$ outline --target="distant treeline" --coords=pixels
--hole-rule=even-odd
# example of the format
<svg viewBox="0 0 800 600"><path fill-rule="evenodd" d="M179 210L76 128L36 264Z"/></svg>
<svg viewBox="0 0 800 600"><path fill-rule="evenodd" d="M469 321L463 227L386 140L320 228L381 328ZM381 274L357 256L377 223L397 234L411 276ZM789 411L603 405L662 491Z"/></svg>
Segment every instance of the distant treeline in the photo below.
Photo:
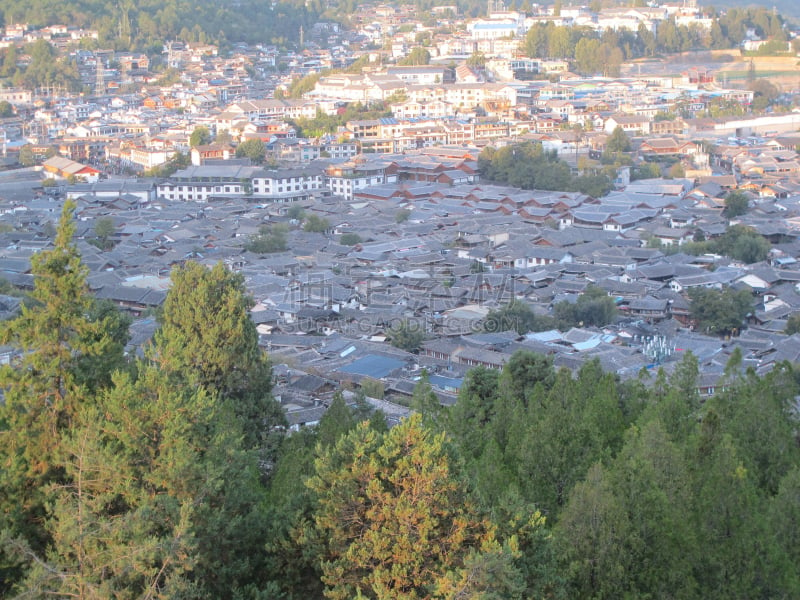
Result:
<svg viewBox="0 0 800 600"><path fill-rule="evenodd" d="M360 4L354 0L341 0L325 3L320 0L281 0L273 4L247 0L219 4L211 0L193 0L189 2L145 0L138 2L109 2L102 0L70 0L63 2L48 0L7 0L0 10L0 24L26 23L36 27L61 24L99 30L99 41L84 40L83 45L120 49L146 51L153 55L161 54L163 41L177 39L186 42L229 44L236 42L286 44L299 42L301 25L307 41L314 23L324 20L350 24L358 14ZM655 35L646 30L597 33L585 28L561 28L551 25L534 26L524 43L529 56L580 59L585 48L578 52L578 43L581 39L596 40L601 44L600 58L618 47L623 59L701 48L729 48L738 46L751 28L761 38L786 40L782 17L763 7L720 11L717 22L708 30L698 27L676 26L672 20L662 23ZM462 15L480 16L485 14L487 4L474 0L456 2ZM437 18L429 12L436 3L420 0L414 3L420 10L420 21L433 26ZM511 8L530 10L530 5L511 3ZM591 7L598 11L604 4L597 3Z"/></svg>
<svg viewBox="0 0 800 600"><path fill-rule="evenodd" d="M189 2L179 2L175 0L150 0L115 2L100 0L70 0L63 2L47 0L8 0L0 10L3 24L24 23L37 27L55 24L69 25L99 30L99 41L95 43L102 49L113 47L118 50L142 50L160 54L164 41L179 39L186 42L217 43L239 42L283 44L298 41L301 25L307 33L325 10L320 0L285 0L274 3L249 0L221 3L210 0L193 0Z"/></svg>
<svg viewBox="0 0 800 600"><path fill-rule="evenodd" d="M634 59L701 49L708 50L736 48L747 38L748 30L753 31L759 38L785 42L788 38L782 18L764 8L749 8L745 9L731 9L718 15L709 29L699 25L676 24L673 18L660 22L655 34L641 24L636 31L624 29L599 32L587 27L557 26L553 23L539 24L528 30L523 46L527 56L537 58L569 59L575 61L575 69L582 74L594 74L599 73L609 76L618 75L622 62Z"/></svg>

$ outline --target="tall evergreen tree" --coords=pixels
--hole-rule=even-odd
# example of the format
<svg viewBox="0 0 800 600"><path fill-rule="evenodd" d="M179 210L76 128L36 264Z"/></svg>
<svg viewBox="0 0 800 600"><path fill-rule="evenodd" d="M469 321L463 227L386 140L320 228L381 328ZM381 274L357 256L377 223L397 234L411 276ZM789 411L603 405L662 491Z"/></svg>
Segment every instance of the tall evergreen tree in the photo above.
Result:
<svg viewBox="0 0 800 600"><path fill-rule="evenodd" d="M467 496L448 451L445 434L434 434L424 426L421 415L414 415L382 436L363 423L339 441L332 452L316 459L316 475L309 479L308 485L319 499L314 517L316 538L322 542L320 561L326 597L336 599L359 597L372 598L477 597L469 594L485 585L500 588L516 585L513 570L494 536L493 527L479 515ZM485 568L489 563L499 567L493 584Z"/></svg>
<svg viewBox="0 0 800 600"><path fill-rule="evenodd" d="M629 594L633 597L653 596L690 599L698 596L693 571L697 550L697 540L691 524L685 517L692 503L691 482L685 459L678 447L671 442L659 421L655 420L645 424L642 429L632 426L627 435L627 442L610 469L610 479L616 496L627 514L630 530L625 546L635 568L631 570Z"/></svg>
<svg viewBox="0 0 800 600"><path fill-rule="evenodd" d="M201 387L218 396L221 401L231 402L237 415L242 419L248 444L263 445L265 436L273 426L283 423L283 415L271 395L271 369L265 354L258 345L258 334L248 311L254 303L245 291L243 276L229 271L221 262L210 269L196 262L189 262L174 269L172 275L173 284L164 303L160 328L156 333L150 355L162 371L178 382Z"/></svg>
<svg viewBox="0 0 800 600"><path fill-rule="evenodd" d="M572 589L571 597L584 598L623 598L628 587L632 566L629 554L625 546L631 531L629 521L622 505L614 493L607 473L599 463L589 469L586 480L576 485L561 515L554 533L561 558Z"/></svg>
<svg viewBox="0 0 800 600"><path fill-rule="evenodd" d="M151 408L144 405L156 399L141 393L126 379L100 407L86 407L76 421L72 432L63 436L59 451L65 474L64 481L49 486L49 499L45 527L52 540L45 551L37 551L21 539L14 540L12 547L25 559L29 567L25 577L14 587L21 597L130 598L156 597L157 593L175 593L188 587L183 575L194 566L194 541L190 529L193 505L192 498L177 498L169 493L163 477L153 477L163 459L171 460L185 451L185 446L171 438L164 443L175 453L171 457L161 456L162 425L175 413L162 402L156 401ZM147 410L160 413L161 425L143 416ZM187 414L177 417L186 422Z"/></svg>
<svg viewBox="0 0 800 600"><path fill-rule="evenodd" d="M761 491L770 496L776 493L783 477L796 465L800 464L800 449L797 442L797 420L793 415L793 407L797 393L796 373L789 363L778 365L768 374L759 379L752 371L747 377L731 382L729 389L713 397L706 403L707 409L713 409L720 418L722 429L731 435L743 463Z"/></svg>
<svg viewBox="0 0 800 600"><path fill-rule="evenodd" d="M413 392L410 404L411 409L421 414L428 425L438 427L440 424L442 413L442 406L430 383L428 372L423 372L422 376L415 386Z"/></svg>
<svg viewBox="0 0 800 600"><path fill-rule="evenodd" d="M341 436L346 434L356 426L357 422L352 410L348 407L343 395L340 391L335 393L328 409L321 419L317 431L317 442L325 447L333 447Z"/></svg>
<svg viewBox="0 0 800 600"><path fill-rule="evenodd" d="M65 201L53 247L31 257L34 288L17 318L1 324L0 339L19 350L18 358L0 369L0 384L5 393L0 409L0 484L0 528L7 528L13 536L21 536L34 551L43 551L48 537L44 529L44 509L49 485L63 482L67 476L56 455L64 433L71 429L82 406L91 400L83 384L90 384L81 374L91 370L94 389L111 379L107 370L119 365L126 334L124 325L120 325L115 336L106 330L114 315L98 316L86 282L87 271L73 242L75 202Z"/></svg>
<svg viewBox="0 0 800 600"><path fill-rule="evenodd" d="M462 456L469 459L479 457L487 440L486 429L494 418L495 402L498 392L498 384L499 374L496 370L483 367L476 367L469 371L459 392L457 402L446 412L446 429L460 447Z"/></svg>
<svg viewBox="0 0 800 600"><path fill-rule="evenodd" d="M772 561L769 579L776 584L777 592L772 596L790 598L800 596L800 574L797 569L800 559L800 465L796 465L783 479L776 495L770 501L768 514L769 528L769 535L774 538L776 546Z"/></svg>
<svg viewBox="0 0 800 600"><path fill-rule="evenodd" d="M21 354L18 363L3 367L1 384L6 388L4 412L6 424L13 434L23 427L29 429L25 437L37 436L29 446L37 453L36 463L45 460L49 453L41 451L59 440L53 434L68 426L76 412L80 398L75 392L74 371L77 359L91 353L92 349L84 343L90 328L88 316L92 303L86 283L87 269L82 263L76 246L72 243L75 227L72 221L75 205L67 200L62 213L53 248L33 255L31 259L31 268L34 278L34 287L29 302L24 303L19 317L2 325L2 341L18 348ZM46 468L45 464L30 464L31 469L38 470Z"/></svg>
<svg viewBox="0 0 800 600"><path fill-rule="evenodd" d="M128 597L249 598L272 589L262 547L269 534L263 508L264 493L255 453L242 448L241 424L227 403L221 403L202 387L179 386L151 365L141 364L136 381L128 374L117 375L114 388L103 394L96 407L87 405L81 412L72 434L63 438L60 449L66 477L50 488L46 528L52 539L45 552L31 552L31 570L18 587L20 591L85 598Z"/></svg>
<svg viewBox="0 0 800 600"><path fill-rule="evenodd" d="M723 424L713 408L706 413L697 438L693 464L694 488L694 527L703 543L695 566L698 583L705 598L764 597L764 574L768 572L768 559L771 553L766 546L772 543L765 535L765 501L759 497L753 476L743 464L732 437L724 431Z"/></svg>
<svg viewBox="0 0 800 600"><path fill-rule="evenodd" d="M317 442L317 432L312 428L304 428L282 439L275 470L270 479L265 503L270 534L265 541L267 568L276 578L286 599L319 598L323 592L316 557L316 548L309 548L306 525L313 519L314 505L311 492L305 484L306 480L314 474L315 447L326 453L331 447ZM332 422L329 431L337 428Z"/></svg>

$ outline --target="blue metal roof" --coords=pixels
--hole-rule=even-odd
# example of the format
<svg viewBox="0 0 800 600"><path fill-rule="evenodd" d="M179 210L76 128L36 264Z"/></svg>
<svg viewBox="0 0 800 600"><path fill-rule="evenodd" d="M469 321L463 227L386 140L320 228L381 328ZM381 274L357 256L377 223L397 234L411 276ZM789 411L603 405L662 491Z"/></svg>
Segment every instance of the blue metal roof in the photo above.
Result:
<svg viewBox="0 0 800 600"><path fill-rule="evenodd" d="M360 375L378 379L384 378L394 371L404 366L404 362L388 357L370 354L362 357L356 360L352 363L338 369L340 372Z"/></svg>
<svg viewBox="0 0 800 600"><path fill-rule="evenodd" d="M429 381L431 385L446 391L452 390L457 391L463 386L463 378L451 378L438 375L429 375Z"/></svg>

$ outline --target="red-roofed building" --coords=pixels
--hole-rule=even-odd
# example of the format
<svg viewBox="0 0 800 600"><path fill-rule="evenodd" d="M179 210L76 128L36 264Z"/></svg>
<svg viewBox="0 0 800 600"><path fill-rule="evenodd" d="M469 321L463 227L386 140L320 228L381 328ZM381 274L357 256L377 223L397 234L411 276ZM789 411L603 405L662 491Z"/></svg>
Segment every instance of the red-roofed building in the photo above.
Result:
<svg viewBox="0 0 800 600"><path fill-rule="evenodd" d="M93 183L98 181L101 172L97 169L71 160L60 156L55 156L46 160L43 164L43 168L48 177L53 178L59 177L68 178L74 177L77 181L84 181L88 183Z"/></svg>

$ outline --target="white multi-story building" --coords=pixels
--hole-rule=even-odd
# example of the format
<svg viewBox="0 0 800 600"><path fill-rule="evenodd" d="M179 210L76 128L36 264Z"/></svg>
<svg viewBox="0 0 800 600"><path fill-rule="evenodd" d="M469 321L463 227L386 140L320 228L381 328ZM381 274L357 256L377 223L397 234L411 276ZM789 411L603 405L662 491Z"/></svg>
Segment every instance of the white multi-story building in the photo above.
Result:
<svg viewBox="0 0 800 600"><path fill-rule="evenodd" d="M205 202L214 197L232 197L249 195L252 191L252 181L255 174L260 170L256 167L248 167L237 165L205 165L195 166L176 172L173 176L157 185L157 196L171 200L181 200Z"/></svg>
<svg viewBox="0 0 800 600"><path fill-rule="evenodd" d="M599 30L619 30L625 28L631 31L637 31L640 24L644 25L650 32L655 32L659 23L669 17L666 8L652 7L623 8L607 8L600 11L597 18L595 28Z"/></svg>
<svg viewBox="0 0 800 600"><path fill-rule="evenodd" d="M397 181L397 175L387 174L386 170L390 163L383 161L373 161L361 160L329 165L325 173L325 186L335 194L341 196L347 200L352 200L355 191L374 185L379 185L387 183L393 183Z"/></svg>
<svg viewBox="0 0 800 600"><path fill-rule="evenodd" d="M293 201L309 197L313 191L323 189L323 170L309 167L304 169L261 170L252 177L252 195L256 197L268 197L274 201Z"/></svg>
<svg viewBox="0 0 800 600"><path fill-rule="evenodd" d="M433 118L441 118L453 116L455 113L455 109L453 105L447 102L439 100L424 102L407 101L391 105L392 112L397 119L415 119L424 117Z"/></svg>
<svg viewBox="0 0 800 600"><path fill-rule="evenodd" d="M396 77L404 83L408 84L429 85L444 83L453 80L452 69L445 66L427 65L419 66L391 66L387 68L387 75Z"/></svg>
<svg viewBox="0 0 800 600"><path fill-rule="evenodd" d="M12 104L28 104L32 103L33 95L31 91L18 88L10 88L6 89L0 89L0 101L6 101Z"/></svg>
<svg viewBox="0 0 800 600"><path fill-rule="evenodd" d="M338 159L345 159L355 157L359 152L357 143L350 141L333 141L329 142L324 142L321 146L321 151L327 154L327 158Z"/></svg>
<svg viewBox="0 0 800 600"><path fill-rule="evenodd" d="M363 102L369 100L372 96L376 94L373 84L365 82L365 78L361 75L345 74L338 74L319 78L311 95L315 97L324 97L335 98L355 102Z"/></svg>
<svg viewBox="0 0 800 600"><path fill-rule="evenodd" d="M439 100L452 104L459 109L468 109L485 104L487 102L504 102L511 106L516 105L516 88L508 85L485 83L454 83L434 87L428 86L409 86L408 91L409 100L417 102L427 102Z"/></svg>
<svg viewBox="0 0 800 600"><path fill-rule="evenodd" d="M479 20L468 24L467 29L473 40L494 40L502 38L514 37L521 31L516 22L510 20L506 21L489 21Z"/></svg>
<svg viewBox="0 0 800 600"><path fill-rule="evenodd" d="M175 155L176 151L173 149L164 149L142 148L136 147L130 149L129 158L130 164L136 168L144 170L148 170L166 163Z"/></svg>
<svg viewBox="0 0 800 600"><path fill-rule="evenodd" d="M322 170L318 168L268 170L257 167L234 165L203 165L182 170L157 185L158 196L171 200L206 201L216 197L240 197L244 196L278 202L290 202L309 198L315 191L323 189L324 183Z"/></svg>
<svg viewBox="0 0 800 600"><path fill-rule="evenodd" d="M265 99L263 100L246 100L235 103L227 107L226 113L245 115L250 121L271 117L286 117L294 119L302 117L314 118L319 110L330 115L335 114L337 108L334 102L325 102L306 100Z"/></svg>

